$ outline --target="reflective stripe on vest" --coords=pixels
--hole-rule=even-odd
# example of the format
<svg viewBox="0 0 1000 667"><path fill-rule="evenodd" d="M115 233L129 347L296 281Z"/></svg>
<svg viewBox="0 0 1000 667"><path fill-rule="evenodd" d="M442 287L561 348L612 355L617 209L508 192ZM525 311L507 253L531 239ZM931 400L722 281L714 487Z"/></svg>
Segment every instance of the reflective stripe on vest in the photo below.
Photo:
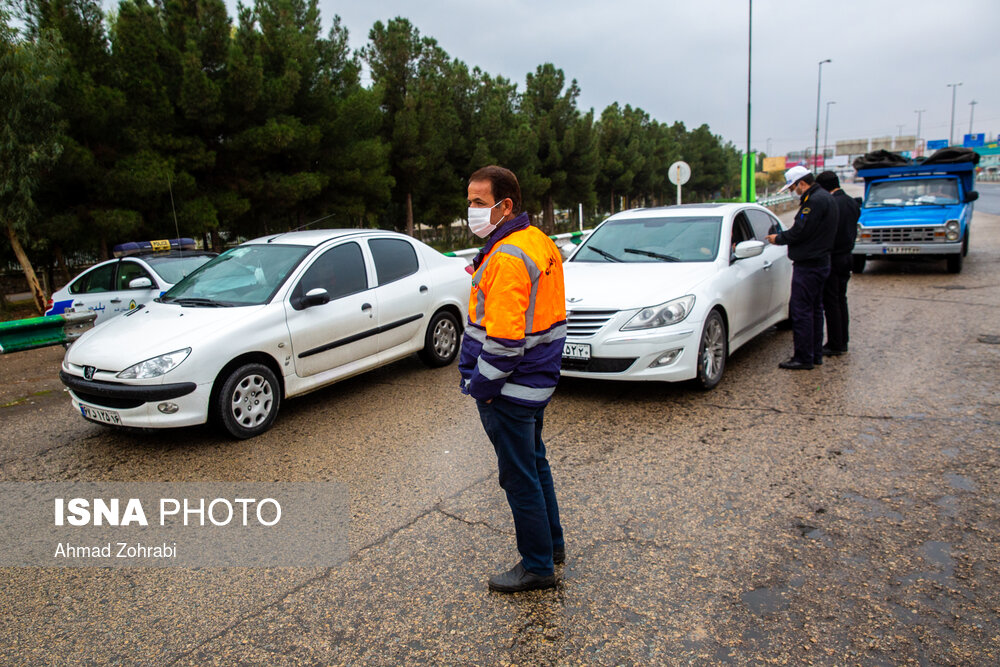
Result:
<svg viewBox="0 0 1000 667"><path fill-rule="evenodd" d="M507 382L501 387L500 395L524 400L540 402L547 400L554 394L555 387L535 388L517 384L511 382Z"/></svg>
<svg viewBox="0 0 1000 667"><path fill-rule="evenodd" d="M490 381L502 379L511 376L512 371L505 372L498 369L480 357L477 364L478 372Z"/></svg>

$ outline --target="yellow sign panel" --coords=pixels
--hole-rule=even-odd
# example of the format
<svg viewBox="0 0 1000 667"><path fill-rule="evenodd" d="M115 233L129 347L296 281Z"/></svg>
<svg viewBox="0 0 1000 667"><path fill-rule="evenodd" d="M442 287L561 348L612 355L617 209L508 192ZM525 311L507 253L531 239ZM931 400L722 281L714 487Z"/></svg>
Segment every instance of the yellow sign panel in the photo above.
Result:
<svg viewBox="0 0 1000 667"><path fill-rule="evenodd" d="M160 251L170 251L170 242L167 240L150 240L152 250L159 252Z"/></svg>
<svg viewBox="0 0 1000 667"><path fill-rule="evenodd" d="M770 157L764 158L762 167L764 172L784 171L786 164L786 158L782 156L783 157Z"/></svg>

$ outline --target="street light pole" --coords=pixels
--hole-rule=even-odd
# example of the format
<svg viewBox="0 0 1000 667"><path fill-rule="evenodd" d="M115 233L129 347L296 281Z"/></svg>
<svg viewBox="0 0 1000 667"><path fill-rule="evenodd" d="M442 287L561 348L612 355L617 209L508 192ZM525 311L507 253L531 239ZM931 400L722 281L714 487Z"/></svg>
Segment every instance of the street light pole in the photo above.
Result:
<svg viewBox="0 0 1000 667"><path fill-rule="evenodd" d="M957 83L947 84L947 86L952 88L953 95L952 104L951 121L949 139L949 146L954 144L953 138L954 130L954 116L955 110L956 90L958 86L962 85L962 81Z"/></svg>
<svg viewBox="0 0 1000 667"><path fill-rule="evenodd" d="M922 155L924 151L920 150L921 132L921 125L922 113L926 111L925 109L920 109L914 111L918 116L918 122L916 136L916 143L915 148L918 149L917 154Z"/></svg>
<svg viewBox="0 0 1000 667"><path fill-rule="evenodd" d="M751 65L752 59L752 0L748 0L748 69L747 102L747 141L746 156L743 164L746 200L749 199L749 193L753 191L755 174L755 165L751 165L751 79L752 69Z"/></svg>
<svg viewBox="0 0 1000 667"><path fill-rule="evenodd" d="M830 105L835 104L835 101L828 101L826 104L826 115L824 135L824 149L823 153L824 159L824 166L825 164L825 160L828 143L828 131L829 125Z"/></svg>
<svg viewBox="0 0 1000 667"><path fill-rule="evenodd" d="M969 131L969 135L973 135L973 121L974 107L978 102L973 99L970 103L970 112Z"/></svg>
<svg viewBox="0 0 1000 667"><path fill-rule="evenodd" d="M819 121L820 119L820 95L821 87L822 65L826 63L831 63L832 59L826 59L818 62L818 77L817 96L816 117L814 146L814 151L813 155L814 159L814 173L818 166L816 160L818 148Z"/></svg>

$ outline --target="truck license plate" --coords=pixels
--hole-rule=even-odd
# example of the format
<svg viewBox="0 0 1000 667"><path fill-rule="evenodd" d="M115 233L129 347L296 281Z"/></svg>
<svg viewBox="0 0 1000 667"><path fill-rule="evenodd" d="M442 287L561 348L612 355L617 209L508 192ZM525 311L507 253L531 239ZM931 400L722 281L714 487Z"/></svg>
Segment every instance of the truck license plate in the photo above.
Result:
<svg viewBox="0 0 1000 667"><path fill-rule="evenodd" d="M884 254L915 254L919 253L919 248L913 247L885 247L883 250Z"/></svg>
<svg viewBox="0 0 1000 667"><path fill-rule="evenodd" d="M116 411L107 410L95 408L90 406L81 404L80 408L84 417L92 420L114 425L121 425L122 423L120 416Z"/></svg>
<svg viewBox="0 0 1000 667"><path fill-rule="evenodd" d="M574 359L589 360L591 356L591 348L589 344L584 344L564 343L564 348L562 354L563 358Z"/></svg>

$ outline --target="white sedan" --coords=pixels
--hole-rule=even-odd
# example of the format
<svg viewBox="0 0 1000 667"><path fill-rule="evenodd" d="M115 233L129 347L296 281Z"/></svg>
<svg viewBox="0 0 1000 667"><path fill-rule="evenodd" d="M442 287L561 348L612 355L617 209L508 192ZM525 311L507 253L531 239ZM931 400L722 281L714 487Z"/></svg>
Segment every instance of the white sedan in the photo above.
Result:
<svg viewBox="0 0 1000 667"><path fill-rule="evenodd" d="M413 238L391 232L364 230L327 230L284 233L253 240L223 253L178 283L160 298L84 334L66 353L60 377L69 389L74 407L87 419L111 425L154 428L187 426L215 421L236 438L252 437L271 427L282 401L416 353L430 366L449 365L457 355L470 286L464 260L447 257Z"/></svg>
<svg viewBox="0 0 1000 667"><path fill-rule="evenodd" d="M563 376L621 380L694 381L707 390L720 382L730 353L769 327L787 319L792 270L786 247L769 245L763 237L782 227L781 222L764 207L753 204L699 204L623 211L608 218L582 243L565 263L568 331L562 362Z"/></svg>

